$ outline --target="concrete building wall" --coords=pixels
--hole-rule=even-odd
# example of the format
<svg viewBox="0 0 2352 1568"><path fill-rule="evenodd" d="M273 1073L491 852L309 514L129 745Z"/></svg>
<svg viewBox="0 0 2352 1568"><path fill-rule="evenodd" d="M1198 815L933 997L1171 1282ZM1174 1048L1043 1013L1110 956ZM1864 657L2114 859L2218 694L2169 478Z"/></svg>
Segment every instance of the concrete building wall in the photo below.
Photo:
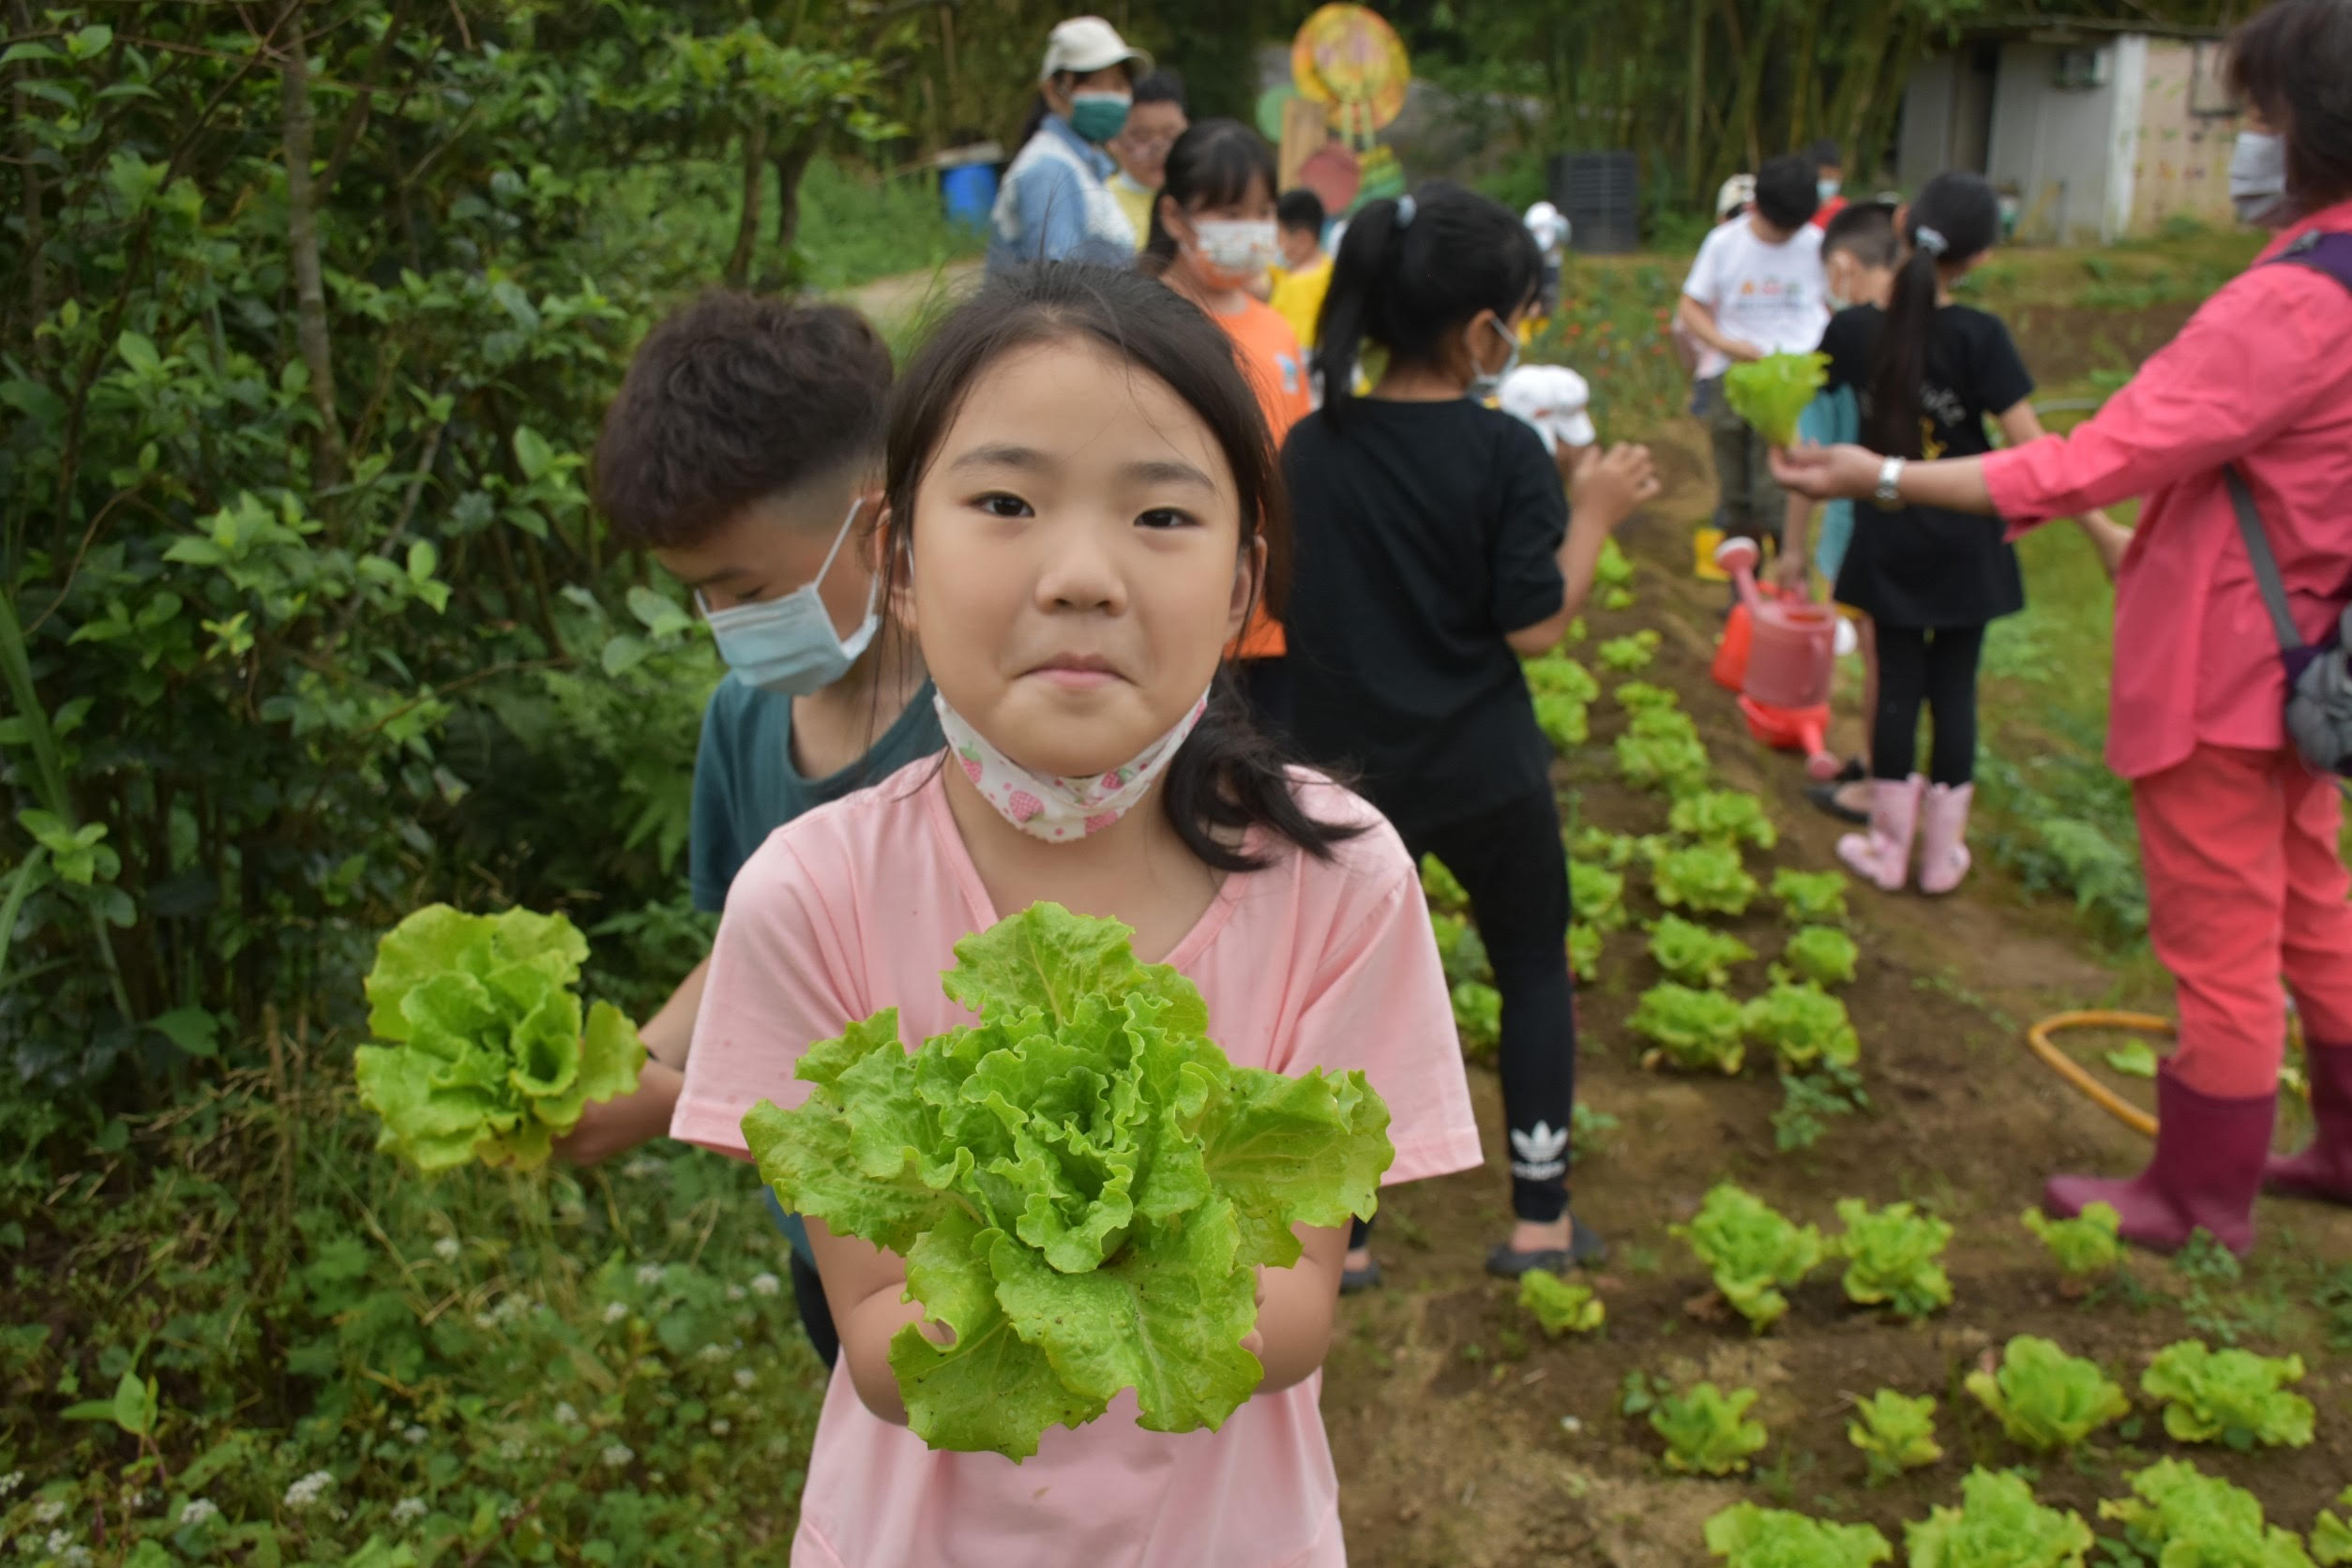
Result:
<svg viewBox="0 0 2352 1568"><path fill-rule="evenodd" d="M2002 46L1994 100L1990 148L1985 173L1997 188L2013 191L2020 206L2015 239L2030 244L2090 244L2108 239L2110 170L2115 160L2122 52L2110 43L2106 82L2098 87L2062 88L2056 84L2061 50L2043 43L2011 42ZM2136 87L2131 94L2133 115L2126 123L2136 136Z"/></svg>
<svg viewBox="0 0 2352 1568"><path fill-rule="evenodd" d="M2146 76L2133 163L2133 196L2124 234L2153 234L2177 216L2222 228L2235 221L2228 195L2227 170L2239 119L2230 109L2220 76L2224 55L2219 43L2153 39L2148 46Z"/></svg>

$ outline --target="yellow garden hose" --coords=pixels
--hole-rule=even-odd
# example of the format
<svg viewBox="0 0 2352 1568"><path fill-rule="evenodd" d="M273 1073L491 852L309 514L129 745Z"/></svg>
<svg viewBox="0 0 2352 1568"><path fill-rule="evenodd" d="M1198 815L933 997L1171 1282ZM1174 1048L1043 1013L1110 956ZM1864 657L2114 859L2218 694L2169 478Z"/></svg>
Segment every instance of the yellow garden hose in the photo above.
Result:
<svg viewBox="0 0 2352 1568"><path fill-rule="evenodd" d="M2115 1029L2171 1035L2177 1032L2173 1020L2153 1015L2104 1010L2079 1010L2057 1014L2029 1027L2027 1036L2028 1048L2069 1083L2122 1123L2146 1136L2154 1137L2157 1119L2115 1093L2055 1044L2052 1035L2068 1029ZM2292 1068L2282 1068L2282 1087L2299 1092L2301 1085ZM2290 1036L2299 1043L2299 1020L2290 1017Z"/></svg>

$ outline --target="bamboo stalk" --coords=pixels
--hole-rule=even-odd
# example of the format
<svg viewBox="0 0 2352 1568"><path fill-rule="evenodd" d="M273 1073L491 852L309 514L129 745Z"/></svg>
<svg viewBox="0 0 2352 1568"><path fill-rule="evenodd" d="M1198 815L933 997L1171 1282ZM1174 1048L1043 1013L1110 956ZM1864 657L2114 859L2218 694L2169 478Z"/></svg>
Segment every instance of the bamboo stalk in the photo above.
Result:
<svg viewBox="0 0 2352 1568"><path fill-rule="evenodd" d="M313 180L315 124L301 13L303 0L290 0L286 10L280 71L284 121L282 135L288 184L288 244L296 287L297 341L309 376L310 392L320 418L313 484L324 489L339 481L345 449L339 416L317 227L317 193Z"/></svg>

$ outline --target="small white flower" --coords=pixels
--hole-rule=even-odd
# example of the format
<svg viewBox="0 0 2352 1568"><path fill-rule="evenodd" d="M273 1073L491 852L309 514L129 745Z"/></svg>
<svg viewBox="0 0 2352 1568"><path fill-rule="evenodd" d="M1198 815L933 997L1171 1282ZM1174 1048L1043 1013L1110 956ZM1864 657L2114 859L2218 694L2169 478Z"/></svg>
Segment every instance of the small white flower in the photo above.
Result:
<svg viewBox="0 0 2352 1568"><path fill-rule="evenodd" d="M665 1276L665 1267L658 1263L647 1263L640 1266L635 1272L636 1282L641 1287L653 1287L661 1284Z"/></svg>
<svg viewBox="0 0 2352 1568"><path fill-rule="evenodd" d="M553 1412L553 1418L558 1425L564 1426L572 1426L580 1424L580 1417L574 1406L566 1401L558 1404Z"/></svg>
<svg viewBox="0 0 2352 1568"><path fill-rule="evenodd" d="M412 1424L401 1432L402 1439L411 1445L420 1445L428 1440L430 1433L424 1425Z"/></svg>
<svg viewBox="0 0 2352 1568"><path fill-rule="evenodd" d="M1581 1433L1583 1427L1579 1418L1571 1415L1561 1417L1560 1424L1562 1431L1572 1436Z"/></svg>
<svg viewBox="0 0 2352 1568"><path fill-rule="evenodd" d="M608 1467L617 1469L627 1465L635 1456L634 1451L626 1444L617 1441L605 1446L600 1455L601 1461Z"/></svg>
<svg viewBox="0 0 2352 1568"><path fill-rule="evenodd" d="M421 1498L410 1497L399 1500L391 1511L391 1519L397 1525L412 1523L426 1516L430 1507Z"/></svg>
<svg viewBox="0 0 2352 1568"><path fill-rule="evenodd" d="M219 1511L219 1506L207 1499L199 1498L190 1500L184 1504L177 1521L183 1527L196 1527L218 1517Z"/></svg>
<svg viewBox="0 0 2352 1568"><path fill-rule="evenodd" d="M731 1430L731 1423L727 1418L722 1417L713 1419L708 1425L712 1436L721 1438L728 1436Z"/></svg>
<svg viewBox="0 0 2352 1568"><path fill-rule="evenodd" d="M714 1342L705 1344L697 1353L698 1359L707 1362L716 1362L728 1359L730 1352L727 1348Z"/></svg>
<svg viewBox="0 0 2352 1568"><path fill-rule="evenodd" d="M455 1262L459 1257L461 1249L460 1242L455 1237L445 1236L434 1242L432 1249L435 1255L445 1262Z"/></svg>
<svg viewBox="0 0 2352 1568"><path fill-rule="evenodd" d="M749 1282L750 1289L754 1293L765 1297L772 1297L777 1294L781 1288L781 1282L775 1274L763 1272L754 1276Z"/></svg>
<svg viewBox="0 0 2352 1568"><path fill-rule="evenodd" d="M476 1328L485 1331L492 1330L499 1326L499 1318L490 1311L477 1311L473 1316L472 1321Z"/></svg>
<svg viewBox="0 0 2352 1568"><path fill-rule="evenodd" d="M14 1493L22 1485L25 1477L25 1472L20 1469L0 1476L0 1498L5 1498Z"/></svg>
<svg viewBox="0 0 2352 1568"><path fill-rule="evenodd" d="M748 1367L738 1367L731 1376L738 1389L747 1391L753 1387L757 1380L756 1373Z"/></svg>
<svg viewBox="0 0 2352 1568"><path fill-rule="evenodd" d="M287 1508L298 1511L315 1506L325 1492L335 1485L335 1478L330 1471L319 1470L303 1476L288 1485L283 1501Z"/></svg>
<svg viewBox="0 0 2352 1568"><path fill-rule="evenodd" d="M606 1323L612 1324L620 1322L627 1316L628 1308L626 1303L616 1301L609 1304L603 1311L603 1319Z"/></svg>
<svg viewBox="0 0 2352 1568"><path fill-rule="evenodd" d="M731 1303L739 1303L747 1299L747 1293L743 1286L730 1283L725 1289L725 1298Z"/></svg>
<svg viewBox="0 0 2352 1568"><path fill-rule="evenodd" d="M62 1554L72 1544L70 1535L63 1530L56 1530L50 1532L44 1545L47 1552L53 1555Z"/></svg>
<svg viewBox="0 0 2352 1568"><path fill-rule="evenodd" d="M526 1447L519 1439L507 1438L499 1443L498 1454L502 1459L511 1462L521 1459L526 1454Z"/></svg>
<svg viewBox="0 0 2352 1568"><path fill-rule="evenodd" d="M87 1546L70 1544L64 1546L59 1553L58 1560L61 1568L89 1568L94 1560Z"/></svg>
<svg viewBox="0 0 2352 1568"><path fill-rule="evenodd" d="M664 1162L646 1155L641 1154L633 1158L622 1167L620 1174L626 1178L641 1179L661 1172L665 1168Z"/></svg>
<svg viewBox="0 0 2352 1568"><path fill-rule="evenodd" d="M35 1524L43 1526L52 1524L64 1515L67 1510L67 1504L62 1499L47 1498L35 1504L32 1510L32 1519Z"/></svg>

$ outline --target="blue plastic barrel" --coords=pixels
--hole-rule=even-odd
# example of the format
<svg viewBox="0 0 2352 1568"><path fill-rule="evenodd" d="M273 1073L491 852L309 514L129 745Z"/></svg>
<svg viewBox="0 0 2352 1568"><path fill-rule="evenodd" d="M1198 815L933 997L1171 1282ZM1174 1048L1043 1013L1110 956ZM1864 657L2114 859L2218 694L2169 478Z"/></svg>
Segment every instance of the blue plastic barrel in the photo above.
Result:
<svg viewBox="0 0 2352 1568"><path fill-rule="evenodd" d="M941 189L947 217L952 223L974 230L987 228L999 192L996 169L989 163L971 163L948 169L941 173Z"/></svg>

